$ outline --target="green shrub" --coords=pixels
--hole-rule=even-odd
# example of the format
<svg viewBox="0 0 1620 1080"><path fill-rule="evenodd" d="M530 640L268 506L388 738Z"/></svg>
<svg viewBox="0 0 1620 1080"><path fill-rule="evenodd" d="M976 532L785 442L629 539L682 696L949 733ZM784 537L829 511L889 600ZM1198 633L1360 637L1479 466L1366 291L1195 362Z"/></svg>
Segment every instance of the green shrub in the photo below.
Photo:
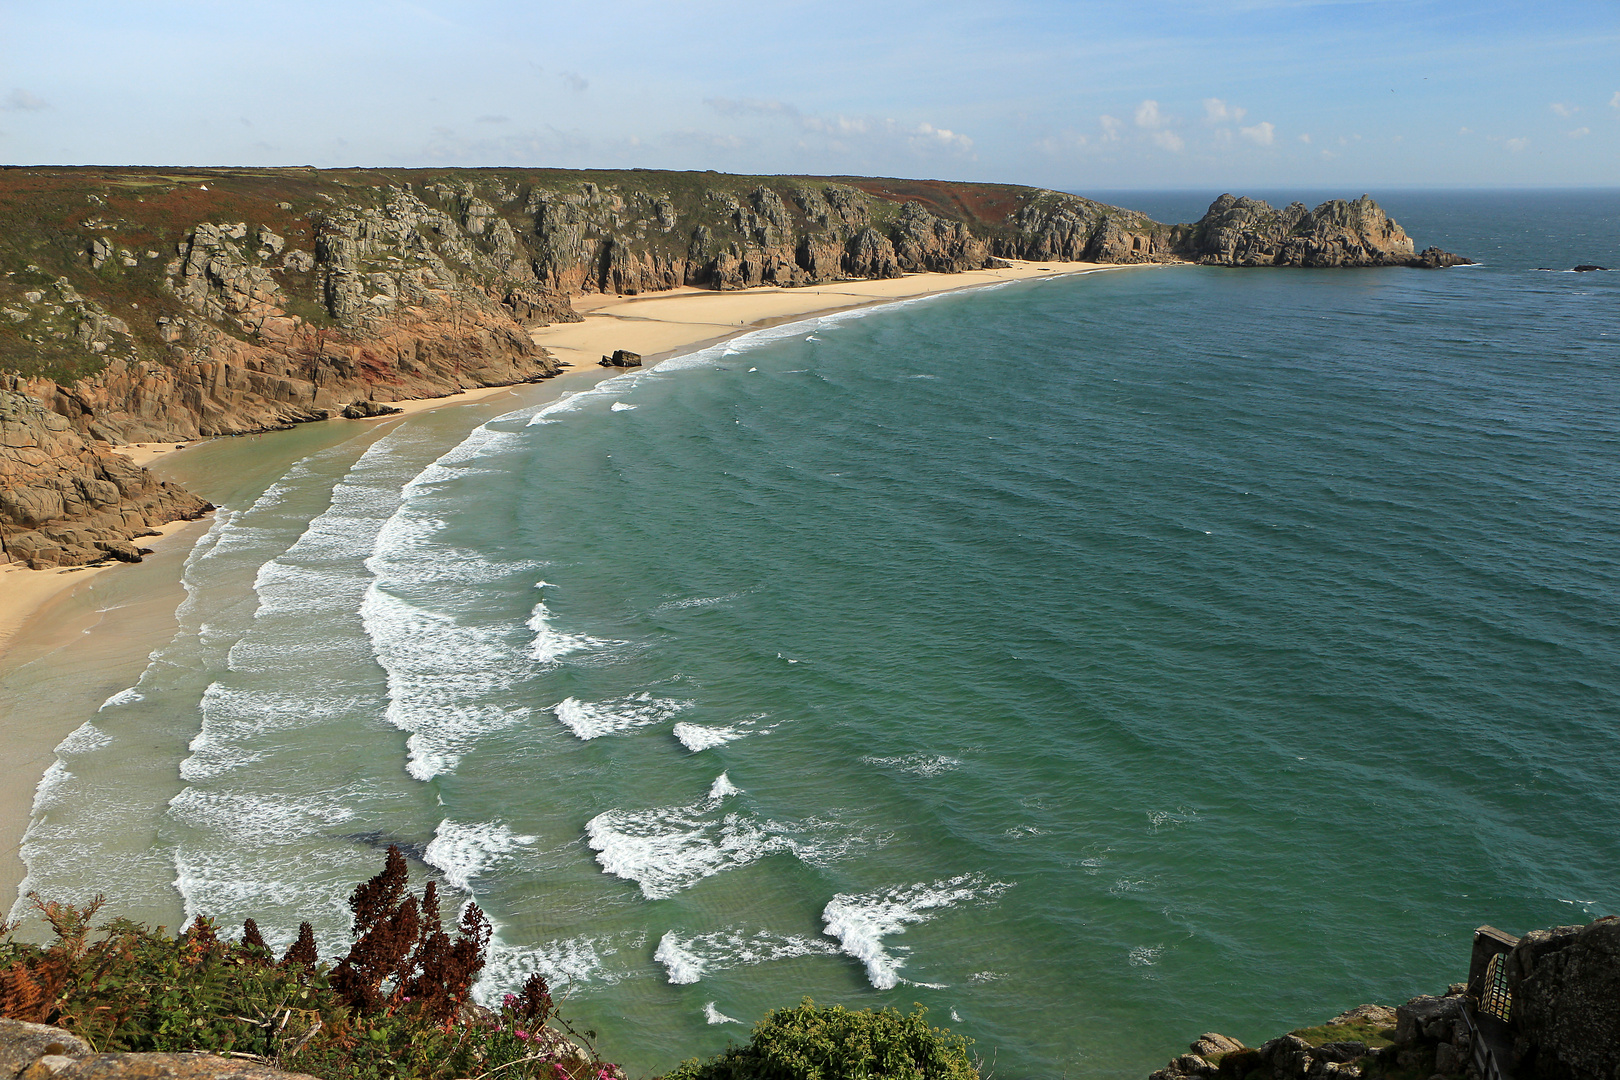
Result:
<svg viewBox="0 0 1620 1080"><path fill-rule="evenodd" d="M924 1007L905 1015L893 1009L849 1011L840 1006L818 1007L807 997L799 1007L771 1011L757 1023L747 1046L731 1048L705 1063L693 1058L666 1075L665 1080L917 1080L977 1080L979 1073L966 1051L970 1040L928 1025Z"/></svg>

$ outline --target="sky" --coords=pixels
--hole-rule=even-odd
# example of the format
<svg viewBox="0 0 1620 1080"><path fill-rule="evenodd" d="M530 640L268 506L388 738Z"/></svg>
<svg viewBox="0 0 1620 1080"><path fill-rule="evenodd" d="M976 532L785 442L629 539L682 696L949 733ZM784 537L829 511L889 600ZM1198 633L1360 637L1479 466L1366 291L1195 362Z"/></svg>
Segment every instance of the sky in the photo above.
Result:
<svg viewBox="0 0 1620 1080"><path fill-rule="evenodd" d="M0 0L0 164L635 167L757 173L896 175L1090 189L1620 186L1620 3L1615 0L1182 0L753 0L642 0L229 2Z"/></svg>

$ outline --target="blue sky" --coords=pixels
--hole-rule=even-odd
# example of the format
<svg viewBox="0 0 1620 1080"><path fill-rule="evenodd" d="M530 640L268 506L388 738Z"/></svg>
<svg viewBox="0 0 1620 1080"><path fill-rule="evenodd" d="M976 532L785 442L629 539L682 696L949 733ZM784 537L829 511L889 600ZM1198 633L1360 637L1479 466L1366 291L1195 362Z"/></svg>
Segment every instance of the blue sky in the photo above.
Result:
<svg viewBox="0 0 1620 1080"><path fill-rule="evenodd" d="M1620 186L1620 2L1471 3L1431 0L1044 0L877 0L509 3L505 2L102 2L0 0L0 160L6 163L256 165L531 165L708 169L733 172L903 175L1013 182L1064 188Z"/></svg>

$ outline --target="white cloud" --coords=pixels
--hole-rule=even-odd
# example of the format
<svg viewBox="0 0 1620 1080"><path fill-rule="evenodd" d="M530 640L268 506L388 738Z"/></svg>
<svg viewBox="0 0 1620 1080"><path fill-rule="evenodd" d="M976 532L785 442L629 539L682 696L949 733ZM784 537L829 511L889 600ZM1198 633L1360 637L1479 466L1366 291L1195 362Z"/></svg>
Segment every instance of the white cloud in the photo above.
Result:
<svg viewBox="0 0 1620 1080"><path fill-rule="evenodd" d="M14 88L6 98L3 106L6 110L21 111L39 111L50 107L48 102L21 88Z"/></svg>
<svg viewBox="0 0 1620 1080"><path fill-rule="evenodd" d="M580 94L589 88L589 81L578 73L570 71L561 72L561 77L565 85L572 91Z"/></svg>
<svg viewBox="0 0 1620 1080"><path fill-rule="evenodd" d="M1585 125L1576 129L1566 132L1566 136L1572 139L1576 139L1584 137L1591 133L1591 129Z"/></svg>
<svg viewBox="0 0 1620 1080"><path fill-rule="evenodd" d="M801 131L826 138L830 147L840 153L850 152L853 144L842 140L864 140L869 148L883 144L899 144L914 152L927 153L943 150L971 157L975 141L965 134L926 122L909 125L894 120L840 115L827 117L806 115L792 104L774 100L717 98L705 99L704 104L724 116L734 117L752 115L776 117L786 120ZM810 149L808 141L799 140L800 149Z"/></svg>
<svg viewBox="0 0 1620 1080"><path fill-rule="evenodd" d="M1504 144L1508 150L1514 153L1522 152L1529 144L1528 138L1515 138L1507 139Z"/></svg>
<svg viewBox="0 0 1620 1080"><path fill-rule="evenodd" d="M1330 150L1324 149L1320 152L1321 158L1326 161L1335 159L1338 155Z"/></svg>
<svg viewBox="0 0 1620 1080"><path fill-rule="evenodd" d="M731 116L747 114L784 114L796 117L800 114L797 108L776 100L744 99L733 99L721 97L705 99L704 104L722 115Z"/></svg>
<svg viewBox="0 0 1620 1080"><path fill-rule="evenodd" d="M1468 135L1472 133L1472 129L1466 126L1459 128L1458 133L1459 135L1464 136Z"/></svg>
<svg viewBox="0 0 1620 1080"><path fill-rule="evenodd" d="M1110 115L1101 115L1099 120L1104 132L1103 141L1117 141L1120 137L1120 133L1124 126L1122 121Z"/></svg>
<svg viewBox="0 0 1620 1080"><path fill-rule="evenodd" d="M1549 105L1550 110L1560 117L1568 118L1580 111L1580 107L1575 105L1571 105L1564 103L1554 102Z"/></svg>
<svg viewBox="0 0 1620 1080"><path fill-rule="evenodd" d="M1275 126L1269 122L1262 122L1254 126L1239 128L1240 136L1258 145L1267 146L1274 144Z"/></svg>
<svg viewBox="0 0 1620 1080"><path fill-rule="evenodd" d="M1164 123L1164 119L1161 115L1156 100L1146 99L1137 108L1134 115L1136 125L1141 128L1150 129L1158 128Z"/></svg>
<svg viewBox="0 0 1620 1080"><path fill-rule="evenodd" d="M1152 138L1154 143L1165 150L1172 152L1179 152L1183 149L1184 143L1181 137L1169 130L1154 131Z"/></svg>
<svg viewBox="0 0 1620 1080"><path fill-rule="evenodd" d="M1308 133L1302 133L1297 137L1300 142L1309 145L1312 141L1312 136Z"/></svg>
<svg viewBox="0 0 1620 1080"><path fill-rule="evenodd" d="M1620 109L1620 92L1616 92L1610 100L1609 105L1611 108Z"/></svg>
<svg viewBox="0 0 1620 1080"><path fill-rule="evenodd" d="M928 123L924 122L917 125L915 132L916 137L928 142L964 152L971 152L973 145L972 139L963 134L953 132L949 129L935 127Z"/></svg>
<svg viewBox="0 0 1620 1080"><path fill-rule="evenodd" d="M1239 123L1246 114L1246 109L1228 105L1223 99L1213 98L1205 98L1203 102L1206 112L1206 122L1213 123L1228 120Z"/></svg>

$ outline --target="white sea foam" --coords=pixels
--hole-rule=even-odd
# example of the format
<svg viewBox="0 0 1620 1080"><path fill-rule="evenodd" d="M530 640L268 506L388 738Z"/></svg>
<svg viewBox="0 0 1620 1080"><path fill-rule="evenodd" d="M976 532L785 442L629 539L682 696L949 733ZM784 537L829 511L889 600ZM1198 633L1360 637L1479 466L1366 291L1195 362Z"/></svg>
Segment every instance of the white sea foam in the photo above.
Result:
<svg viewBox="0 0 1620 1080"><path fill-rule="evenodd" d="M535 634L529 650L533 659L542 663L553 663L565 656L582 651L621 645L626 643L594 638L587 635L558 631L549 624L550 611L543 600L536 604L526 625Z"/></svg>
<svg viewBox="0 0 1620 1080"><path fill-rule="evenodd" d="M171 815L190 826L242 846L255 849L270 845L287 843L329 831L354 819L354 812L344 804L351 792L340 790L324 793L321 799L290 800L277 793L203 788L193 786L182 789L168 803Z"/></svg>
<svg viewBox="0 0 1620 1080"><path fill-rule="evenodd" d="M1161 810L1147 811L1150 833L1157 833L1162 827L1175 828L1198 820L1199 816L1195 810L1187 807L1178 807L1175 811Z"/></svg>
<svg viewBox="0 0 1620 1080"><path fill-rule="evenodd" d="M840 858L867 840L834 821L775 822L731 807L728 801L740 792L723 772L712 784L709 795L696 805L631 811L610 810L596 816L586 824L587 841L605 872L637 883L648 900L668 897L720 872L750 864L771 854L788 853L810 864L822 864Z"/></svg>
<svg viewBox="0 0 1620 1080"><path fill-rule="evenodd" d="M639 930L614 935L582 936L554 940L535 946L518 947L505 944L497 935L487 951L486 965L474 991L475 1000L487 1005L498 1001L503 993L517 990L531 974L541 973L554 993L583 985L612 985L640 971L647 935Z"/></svg>
<svg viewBox="0 0 1620 1080"><path fill-rule="evenodd" d="M146 699L137 684L112 695L98 708L98 712L108 709L106 708L138 703Z"/></svg>
<svg viewBox="0 0 1620 1080"><path fill-rule="evenodd" d="M742 1023L742 1021L724 1014L718 1010L714 1001L705 1002L704 1011L706 1022L711 1025L726 1023Z"/></svg>
<svg viewBox="0 0 1620 1080"><path fill-rule="evenodd" d="M899 983L904 960L884 947L883 938L904 933L906 926L928 921L940 909L992 900L1011 887L1008 883L988 881L980 874L968 874L940 881L903 886L864 894L837 894L825 907L822 916L826 934L841 941L841 951L864 964L874 989L891 989Z"/></svg>
<svg viewBox="0 0 1620 1080"><path fill-rule="evenodd" d="M110 734L99 728L91 721L86 721L67 736L54 748L57 755L69 754L74 755L89 753L112 744L114 740Z"/></svg>
<svg viewBox="0 0 1620 1080"><path fill-rule="evenodd" d="M1157 964L1163 946L1138 946L1131 949L1128 955L1128 961L1131 966L1141 967L1152 966Z"/></svg>
<svg viewBox="0 0 1620 1080"><path fill-rule="evenodd" d="M692 984L699 981L704 971L705 965L703 959L688 950L675 931L671 930L663 935L653 956L653 960L664 965L670 984Z"/></svg>
<svg viewBox="0 0 1620 1080"><path fill-rule="evenodd" d="M459 823L446 818L438 825L434 838L425 849L424 860L442 871L446 883L459 890L472 892L471 880L486 874L506 857L535 842L535 836L514 834L508 826L500 822Z"/></svg>
<svg viewBox="0 0 1620 1080"><path fill-rule="evenodd" d="M615 401L610 407L610 412L634 411L637 406Z"/></svg>
<svg viewBox="0 0 1620 1080"><path fill-rule="evenodd" d="M394 726L411 733L407 771L421 781L453 770L460 759L481 736L525 722L530 714L526 707L480 701L481 696L512 685L519 676L520 659L497 629L460 625L453 616L425 608L393 595L374 582L361 603L361 616L378 659L387 674L389 701L385 716Z"/></svg>
<svg viewBox="0 0 1620 1080"><path fill-rule="evenodd" d="M906 755L889 757L866 756L859 760L865 763L925 777L936 776L960 767L963 763L960 759L948 756L914 753Z"/></svg>
<svg viewBox="0 0 1620 1080"><path fill-rule="evenodd" d="M683 938L674 930L665 933L653 958L665 966L669 982L673 984L697 983L705 973L812 955L836 955L840 950L830 942L798 936L777 934L763 929L749 933L734 928Z"/></svg>
<svg viewBox="0 0 1620 1080"><path fill-rule="evenodd" d="M552 708L557 719L572 731L575 736L584 741L662 723L693 703L689 701L655 698L649 693L644 693L598 702L584 702L574 697L568 697Z"/></svg>
<svg viewBox="0 0 1620 1080"><path fill-rule="evenodd" d="M764 724L768 714L760 713L729 725L706 725L684 722L677 723L672 730L674 735L690 752L698 752L718 746L755 734L767 734L781 724Z"/></svg>
<svg viewBox="0 0 1620 1080"><path fill-rule="evenodd" d="M37 784L32 806L36 815L54 804L66 795L66 787L74 777L62 760L58 759L47 768Z"/></svg>
<svg viewBox="0 0 1620 1080"><path fill-rule="evenodd" d="M696 597L663 603L653 609L653 614L682 609L707 607L727 603L742 597L742 591L721 596L709 597Z"/></svg>

